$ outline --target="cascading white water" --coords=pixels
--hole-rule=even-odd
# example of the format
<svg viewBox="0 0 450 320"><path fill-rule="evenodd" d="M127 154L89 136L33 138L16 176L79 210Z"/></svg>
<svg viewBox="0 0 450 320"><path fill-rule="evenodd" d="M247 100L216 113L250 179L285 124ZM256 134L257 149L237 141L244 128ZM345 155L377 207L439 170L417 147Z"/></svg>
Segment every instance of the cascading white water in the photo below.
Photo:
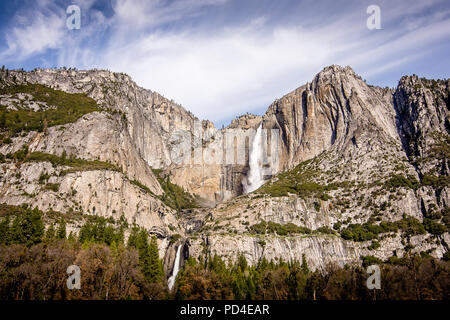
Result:
<svg viewBox="0 0 450 320"><path fill-rule="evenodd" d="M175 283L176 277L179 271L180 261L181 251L182 245L180 244L177 250L176 256L172 273L168 280L168 287L171 291Z"/></svg>
<svg viewBox="0 0 450 320"><path fill-rule="evenodd" d="M251 144L249 158L249 170L247 178L243 184L245 194L249 193L259 188L264 182L263 170L262 166L263 158L263 136L262 121L257 130L253 140Z"/></svg>

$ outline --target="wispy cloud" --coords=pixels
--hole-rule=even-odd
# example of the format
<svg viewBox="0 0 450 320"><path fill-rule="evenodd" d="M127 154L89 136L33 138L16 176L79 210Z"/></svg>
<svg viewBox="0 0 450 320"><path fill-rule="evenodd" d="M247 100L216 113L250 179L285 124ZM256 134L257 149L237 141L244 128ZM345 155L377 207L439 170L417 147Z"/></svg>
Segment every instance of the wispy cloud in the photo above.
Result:
<svg viewBox="0 0 450 320"><path fill-rule="evenodd" d="M219 123L235 115L251 111L262 112L270 102L311 79L323 67L330 64L352 65L364 77L390 75L391 70L400 66L416 66L418 61L425 63L438 50L449 50L450 30L450 7L444 0L434 0L411 3L407 1L380 1L382 12L382 30L369 30L365 27L367 16L365 10L368 4L350 0L343 4L307 1L302 2L280 1L275 4L267 1L201 0L166 1L162 0L141 1L135 0L118 0L111 2L111 15L105 15L93 0L84 3L82 13L90 17L77 35L64 30L65 8L57 7L48 1L41 6L38 13L23 21L16 17L13 24L3 32L7 32L7 50L0 54L2 60L21 61L50 50L56 51L55 64L84 68L101 67L130 74L139 85L157 91L182 104L201 118L207 118Z"/></svg>
<svg viewBox="0 0 450 320"><path fill-rule="evenodd" d="M6 35L6 40L8 49L0 55L0 57L4 59L9 57L13 57L19 60L27 58L34 54L43 52L48 49L54 49L60 47L64 36L64 21L61 16L51 12L48 14L44 14L40 12L36 12L32 18L31 23L27 23L29 19L22 16L16 16L17 26L11 28Z"/></svg>

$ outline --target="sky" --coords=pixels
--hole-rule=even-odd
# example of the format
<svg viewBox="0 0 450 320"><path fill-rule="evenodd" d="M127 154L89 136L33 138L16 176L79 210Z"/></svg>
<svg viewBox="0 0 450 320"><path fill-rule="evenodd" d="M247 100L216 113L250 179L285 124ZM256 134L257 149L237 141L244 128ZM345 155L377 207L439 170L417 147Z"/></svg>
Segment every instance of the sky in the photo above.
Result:
<svg viewBox="0 0 450 320"><path fill-rule="evenodd" d="M450 78L450 0L411 0L337 0L333 1L315 0L95 0L76 1L56 0L0 0L0 65L28 70L36 68L73 67L80 69L106 69L129 74L138 85L157 92L177 102L200 118L213 121L217 126L226 125L235 117L247 113L263 114L272 102L309 81L326 66L334 64L351 67L371 85L395 87L402 75L412 74L437 79ZM73 12L66 12L70 4L80 7L80 29L67 28L67 20L72 21ZM368 22L374 22L374 13L367 8L372 5L378 5L380 28L368 28Z"/></svg>

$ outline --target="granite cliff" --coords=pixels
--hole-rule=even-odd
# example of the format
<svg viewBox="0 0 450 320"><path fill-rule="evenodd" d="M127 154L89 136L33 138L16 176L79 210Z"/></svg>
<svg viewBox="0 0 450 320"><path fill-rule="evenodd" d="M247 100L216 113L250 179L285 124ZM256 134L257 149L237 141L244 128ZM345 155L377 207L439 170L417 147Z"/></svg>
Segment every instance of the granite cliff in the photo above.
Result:
<svg viewBox="0 0 450 320"><path fill-rule="evenodd" d="M251 264L264 257L269 259L300 260L304 254L311 268L324 268L327 263L359 263L361 257L369 255L385 260L392 256L401 256L407 251L427 253L441 259L449 249L449 130L450 80L425 80L414 75L402 77L397 88L382 88L369 85L349 67L330 66L321 71L313 80L272 103L263 116L246 115L236 119L227 127L219 130L209 121L201 121L181 106L157 93L138 87L128 75L96 70L85 71L69 70L0 71L0 103L3 113L24 115L47 114L58 108L49 97L87 97L93 108L62 123L41 118L41 127L35 127L7 118L2 126L0 202L12 205L27 204L45 211L56 211L70 216L86 214L124 220L138 225L157 235L167 274L171 271L177 246L184 245L183 258L218 255L234 260L242 253ZM249 171L249 152L256 130L261 123L270 136L277 161L268 166L271 174L265 176L266 183L250 194L244 194L243 184ZM197 205L187 206L173 205L180 195L196 200ZM84 221L75 219L69 225L75 234ZM185 189L173 197L171 191ZM10 131L13 122L18 130Z"/></svg>

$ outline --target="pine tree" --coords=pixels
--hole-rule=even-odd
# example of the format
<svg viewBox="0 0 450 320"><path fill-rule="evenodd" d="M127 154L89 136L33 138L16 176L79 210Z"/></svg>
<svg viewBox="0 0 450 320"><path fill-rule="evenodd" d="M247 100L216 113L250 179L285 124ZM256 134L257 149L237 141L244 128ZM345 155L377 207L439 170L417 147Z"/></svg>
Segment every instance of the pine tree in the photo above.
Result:
<svg viewBox="0 0 450 320"><path fill-rule="evenodd" d="M233 275L233 279L232 286L235 299L240 300L246 298L247 294L247 284L246 280L243 275L242 272L241 268L237 265L237 270Z"/></svg>
<svg viewBox="0 0 450 320"><path fill-rule="evenodd" d="M142 272L147 280L151 282L158 282L162 281L164 273L163 268L162 262L159 258L159 253L155 237L152 237L149 245L147 232L145 229L141 229L134 227L129 237L128 242L128 247L134 247L138 250L139 254L139 260Z"/></svg>
<svg viewBox="0 0 450 320"><path fill-rule="evenodd" d="M26 244L28 246L36 244L42 241L42 238L44 234L44 226L42 220L42 213L36 208L32 210L27 209L20 215L15 218L12 225L11 232L12 243Z"/></svg>
<svg viewBox="0 0 450 320"><path fill-rule="evenodd" d="M0 226L0 244L6 244L6 245L10 244L11 239L10 232L10 218L11 217L7 216L1 221Z"/></svg>
<svg viewBox="0 0 450 320"><path fill-rule="evenodd" d="M302 262L301 267L304 273L307 274L310 272L307 262L305 254L303 254L302 257Z"/></svg>
<svg viewBox="0 0 450 320"><path fill-rule="evenodd" d="M246 260L245 256L241 254L239 257L238 264L242 271L245 271L246 270L248 265Z"/></svg>
<svg viewBox="0 0 450 320"><path fill-rule="evenodd" d="M253 300L256 293L256 287L254 283L253 277L248 277L247 282L247 294L246 299L249 300Z"/></svg>
<svg viewBox="0 0 450 320"><path fill-rule="evenodd" d="M152 282L161 282L164 274L162 262L159 257L159 252L156 240L156 237L153 236L150 242L150 244L148 248L148 269L147 278Z"/></svg>
<svg viewBox="0 0 450 320"><path fill-rule="evenodd" d="M58 227L57 234L57 238L60 239L66 239L66 224L64 219L62 219L59 224Z"/></svg>
<svg viewBox="0 0 450 320"><path fill-rule="evenodd" d="M56 232L53 224L49 226L46 232L46 237L45 235L46 240L50 241L56 238Z"/></svg>
<svg viewBox="0 0 450 320"><path fill-rule="evenodd" d="M137 248L137 243L139 232L139 228L137 227L133 227L129 236L127 245L129 246L127 247L132 247Z"/></svg>

